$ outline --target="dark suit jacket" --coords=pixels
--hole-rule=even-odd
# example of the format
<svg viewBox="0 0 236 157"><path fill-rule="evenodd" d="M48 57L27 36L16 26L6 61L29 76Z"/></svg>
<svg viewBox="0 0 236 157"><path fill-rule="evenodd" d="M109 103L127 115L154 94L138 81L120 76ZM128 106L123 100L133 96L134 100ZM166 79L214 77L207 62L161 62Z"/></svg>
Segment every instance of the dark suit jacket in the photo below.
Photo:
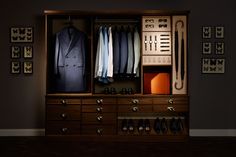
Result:
<svg viewBox="0 0 236 157"><path fill-rule="evenodd" d="M85 42L86 38L84 33L78 30L74 27L66 27L56 34L55 52L54 61L54 72L56 75L56 87L57 91L74 92L78 92L85 91L86 89L85 67Z"/></svg>

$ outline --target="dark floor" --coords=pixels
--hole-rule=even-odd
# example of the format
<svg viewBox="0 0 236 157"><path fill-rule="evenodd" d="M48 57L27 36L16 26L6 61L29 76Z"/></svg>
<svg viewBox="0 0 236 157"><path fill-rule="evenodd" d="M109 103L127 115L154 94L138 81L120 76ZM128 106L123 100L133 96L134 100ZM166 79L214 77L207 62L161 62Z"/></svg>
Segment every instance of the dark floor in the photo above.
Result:
<svg viewBox="0 0 236 157"><path fill-rule="evenodd" d="M204 137L191 138L184 142L159 142L155 143L129 142L93 142L57 141L49 141L42 137L0 137L0 157L76 157L141 157L236 157L236 138L225 137L221 138Z"/></svg>

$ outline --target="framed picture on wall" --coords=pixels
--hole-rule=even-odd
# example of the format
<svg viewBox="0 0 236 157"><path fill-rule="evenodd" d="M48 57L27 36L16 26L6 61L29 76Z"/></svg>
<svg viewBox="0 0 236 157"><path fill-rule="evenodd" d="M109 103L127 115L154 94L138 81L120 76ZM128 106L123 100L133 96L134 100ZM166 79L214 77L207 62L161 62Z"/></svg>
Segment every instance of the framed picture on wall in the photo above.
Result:
<svg viewBox="0 0 236 157"><path fill-rule="evenodd" d="M222 26L216 26L215 29L215 38L220 38L220 39L224 38L224 27Z"/></svg>
<svg viewBox="0 0 236 157"><path fill-rule="evenodd" d="M205 39L209 39L213 36L211 36L212 32L212 28L209 26L203 26L202 29L202 38Z"/></svg>
<svg viewBox="0 0 236 157"><path fill-rule="evenodd" d="M11 58L14 59L19 59L21 56L21 47L19 46L11 46Z"/></svg>
<svg viewBox="0 0 236 157"><path fill-rule="evenodd" d="M13 43L22 43L27 42L32 43L33 41L33 27L11 27L10 30L10 41Z"/></svg>
<svg viewBox="0 0 236 157"><path fill-rule="evenodd" d="M202 53L205 54L211 54L212 50L212 43L210 42L203 42L202 45Z"/></svg>
<svg viewBox="0 0 236 157"><path fill-rule="evenodd" d="M24 46L23 49L23 55L25 59L29 59L28 58L30 59L33 58L33 46Z"/></svg>
<svg viewBox="0 0 236 157"><path fill-rule="evenodd" d="M215 45L215 54L219 55L223 55L224 53L224 48L225 50L224 46L225 48L224 43L225 42L216 42Z"/></svg>
<svg viewBox="0 0 236 157"><path fill-rule="evenodd" d="M11 73L14 74L20 74L21 70L21 62L19 61L12 61L11 64Z"/></svg>
<svg viewBox="0 0 236 157"><path fill-rule="evenodd" d="M225 73L225 59L223 58L202 58L202 73L205 74L220 74Z"/></svg>
<svg viewBox="0 0 236 157"><path fill-rule="evenodd" d="M33 72L33 62L31 61L27 61L23 62L23 70L24 74L32 74Z"/></svg>

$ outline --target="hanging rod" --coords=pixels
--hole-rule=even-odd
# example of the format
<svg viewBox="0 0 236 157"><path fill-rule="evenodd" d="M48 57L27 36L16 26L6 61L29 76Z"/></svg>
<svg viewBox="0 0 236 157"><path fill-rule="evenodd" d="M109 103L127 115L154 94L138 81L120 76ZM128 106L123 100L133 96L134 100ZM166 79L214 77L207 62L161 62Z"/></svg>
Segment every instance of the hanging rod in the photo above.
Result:
<svg viewBox="0 0 236 157"><path fill-rule="evenodd" d="M95 19L95 23L136 23L140 22L140 21L132 19Z"/></svg>

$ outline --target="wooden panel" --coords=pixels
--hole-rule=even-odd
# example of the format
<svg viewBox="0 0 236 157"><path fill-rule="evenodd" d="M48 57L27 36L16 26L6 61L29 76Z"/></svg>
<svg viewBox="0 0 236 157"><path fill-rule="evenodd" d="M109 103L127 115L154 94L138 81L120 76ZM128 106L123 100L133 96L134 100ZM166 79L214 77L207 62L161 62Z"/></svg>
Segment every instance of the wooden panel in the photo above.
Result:
<svg viewBox="0 0 236 157"><path fill-rule="evenodd" d="M96 98L82 99L82 104L116 104L116 99L114 98L108 98L98 97L94 97Z"/></svg>
<svg viewBox="0 0 236 157"><path fill-rule="evenodd" d="M63 98L50 98L46 99L46 104L65 104L63 105L72 104L81 104L81 100L79 99L71 99L65 98L61 97Z"/></svg>
<svg viewBox="0 0 236 157"><path fill-rule="evenodd" d="M85 124L115 124L117 119L116 113L104 113L100 114L96 113L83 113L82 116L82 123Z"/></svg>
<svg viewBox="0 0 236 157"><path fill-rule="evenodd" d="M79 117L81 116L80 111L81 110L80 107L82 106L78 105L65 105L67 106L63 105L47 105L46 116L47 120L78 120L82 119Z"/></svg>
<svg viewBox="0 0 236 157"><path fill-rule="evenodd" d="M132 98L118 98L118 104L152 104L152 98L143 98L136 97Z"/></svg>
<svg viewBox="0 0 236 157"><path fill-rule="evenodd" d="M162 112L167 111L167 105L153 105L153 111L156 112Z"/></svg>
<svg viewBox="0 0 236 157"><path fill-rule="evenodd" d="M80 134L80 122L78 121L69 121L65 122L57 121L48 121L46 124L46 135L75 135Z"/></svg>
<svg viewBox="0 0 236 157"><path fill-rule="evenodd" d="M85 134L98 135L107 135L116 134L116 125L82 125L81 134Z"/></svg>
<svg viewBox="0 0 236 157"><path fill-rule="evenodd" d="M108 112L116 112L116 105L102 105L104 104L98 105L92 105L94 104L90 105L91 104L87 105L82 105L82 112L95 112L99 113Z"/></svg>
<svg viewBox="0 0 236 157"><path fill-rule="evenodd" d="M119 114L121 112L131 112L135 113L140 112L152 112L153 110L153 109L152 105L128 105L122 104L124 105L120 105L118 106L118 110Z"/></svg>

